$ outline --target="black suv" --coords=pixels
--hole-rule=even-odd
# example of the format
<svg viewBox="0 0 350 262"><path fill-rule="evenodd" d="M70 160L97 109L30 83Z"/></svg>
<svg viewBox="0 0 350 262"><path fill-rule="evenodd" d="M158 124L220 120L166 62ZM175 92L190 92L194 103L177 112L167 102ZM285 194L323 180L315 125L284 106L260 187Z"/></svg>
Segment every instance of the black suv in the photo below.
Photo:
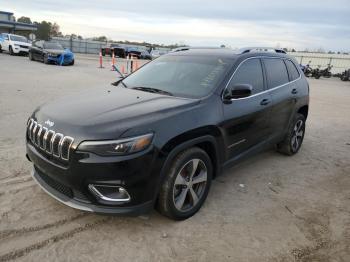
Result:
<svg viewBox="0 0 350 262"><path fill-rule="evenodd" d="M235 51L228 49L206 49L184 48L160 57L123 79L106 88L101 87L74 97L70 96L42 106L35 110L27 123L27 158L34 163L33 177L48 194L67 205L78 209L100 213L119 214L139 214L149 211L155 206L162 214L177 220L186 219L198 211L207 197L212 179L219 175L223 168L228 167L244 157L270 146L276 146L278 151L288 155L297 153L302 143L308 114L309 92L308 84L296 61L281 50L260 48L251 48Z"/></svg>

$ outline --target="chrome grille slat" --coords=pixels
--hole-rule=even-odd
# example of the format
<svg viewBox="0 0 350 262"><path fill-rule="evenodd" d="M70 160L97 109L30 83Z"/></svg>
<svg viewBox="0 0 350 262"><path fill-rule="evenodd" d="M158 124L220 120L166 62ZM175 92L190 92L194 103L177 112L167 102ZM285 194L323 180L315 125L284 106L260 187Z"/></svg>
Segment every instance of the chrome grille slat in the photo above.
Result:
<svg viewBox="0 0 350 262"><path fill-rule="evenodd" d="M27 123L27 134L28 140L30 140L34 146L46 153L62 160L67 161L69 160L70 151L73 143L75 139L69 136L65 136L62 134L49 129L38 123L35 120L31 119Z"/></svg>

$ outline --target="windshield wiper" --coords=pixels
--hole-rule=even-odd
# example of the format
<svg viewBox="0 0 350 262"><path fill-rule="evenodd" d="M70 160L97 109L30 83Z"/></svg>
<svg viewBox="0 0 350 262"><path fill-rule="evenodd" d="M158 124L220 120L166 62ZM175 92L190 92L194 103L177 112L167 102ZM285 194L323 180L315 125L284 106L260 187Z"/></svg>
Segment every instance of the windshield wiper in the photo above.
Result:
<svg viewBox="0 0 350 262"><path fill-rule="evenodd" d="M123 82L123 78L115 82L111 83L111 85L117 86L121 83L126 89L127 85Z"/></svg>
<svg viewBox="0 0 350 262"><path fill-rule="evenodd" d="M174 95L170 92L155 88L149 87L143 87L139 86L141 87L132 87L132 89L143 91L147 92L156 93L172 96Z"/></svg>

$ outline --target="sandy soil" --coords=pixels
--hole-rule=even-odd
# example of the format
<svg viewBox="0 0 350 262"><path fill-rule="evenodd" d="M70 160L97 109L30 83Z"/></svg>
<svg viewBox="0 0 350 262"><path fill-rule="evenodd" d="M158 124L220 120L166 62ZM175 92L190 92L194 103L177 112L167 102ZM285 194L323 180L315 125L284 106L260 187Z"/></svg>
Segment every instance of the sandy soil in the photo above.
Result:
<svg viewBox="0 0 350 262"><path fill-rule="evenodd" d="M175 222L162 217L155 211L147 216L133 218L107 217L78 211L62 205L43 192L30 178L31 165L25 158L24 136L26 119L36 106L59 96L70 94L89 87L106 85L116 79L116 74L108 69L97 69L97 61L80 59L74 67L59 67L30 62L25 58L0 54L0 261L212 261L330 261L345 262L350 260L350 82L342 82L338 79L310 80L311 90L311 108L307 124L307 131L302 149L295 157L287 157L272 151L264 152L229 170L213 182L211 191L205 204L197 215L183 222Z"/></svg>

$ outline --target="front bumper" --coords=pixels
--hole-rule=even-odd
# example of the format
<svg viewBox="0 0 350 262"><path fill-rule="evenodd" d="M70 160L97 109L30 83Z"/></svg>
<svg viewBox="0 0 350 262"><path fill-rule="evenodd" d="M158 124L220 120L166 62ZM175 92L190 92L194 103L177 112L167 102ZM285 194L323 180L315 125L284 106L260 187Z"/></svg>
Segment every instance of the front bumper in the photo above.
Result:
<svg viewBox="0 0 350 262"><path fill-rule="evenodd" d="M69 53L64 53L54 56L48 56L48 60L49 62L61 65L68 65L72 63L74 59L74 55Z"/></svg>
<svg viewBox="0 0 350 262"><path fill-rule="evenodd" d="M86 211L108 214L117 214L136 215L149 212L153 208L156 192L156 185L159 178L160 166L157 155L153 149L131 158L125 158L115 157L111 158L101 157L93 154L74 151L68 163L64 165L47 156L39 149L33 146L31 142L27 142L27 158L34 163L33 176L34 180L50 195L62 203L74 208ZM130 196L130 201L120 202L110 202L100 198L93 194L89 188L89 185L94 185L119 186L125 188Z"/></svg>
<svg viewBox="0 0 350 262"><path fill-rule="evenodd" d="M149 201L145 203L136 206L115 208L111 207L105 207L96 205L89 203L85 203L74 198L70 198L64 194L56 190L47 183L44 180L39 174L39 172L34 168L32 172L32 177L43 190L49 195L60 202L70 207L80 210L97 213L104 214L134 215L138 215L143 214L148 212L152 209L153 205L153 201Z"/></svg>
<svg viewBox="0 0 350 262"><path fill-rule="evenodd" d="M28 54L29 52L29 48L20 47L14 46L12 50L13 50L13 53L20 54L20 53L24 53Z"/></svg>

